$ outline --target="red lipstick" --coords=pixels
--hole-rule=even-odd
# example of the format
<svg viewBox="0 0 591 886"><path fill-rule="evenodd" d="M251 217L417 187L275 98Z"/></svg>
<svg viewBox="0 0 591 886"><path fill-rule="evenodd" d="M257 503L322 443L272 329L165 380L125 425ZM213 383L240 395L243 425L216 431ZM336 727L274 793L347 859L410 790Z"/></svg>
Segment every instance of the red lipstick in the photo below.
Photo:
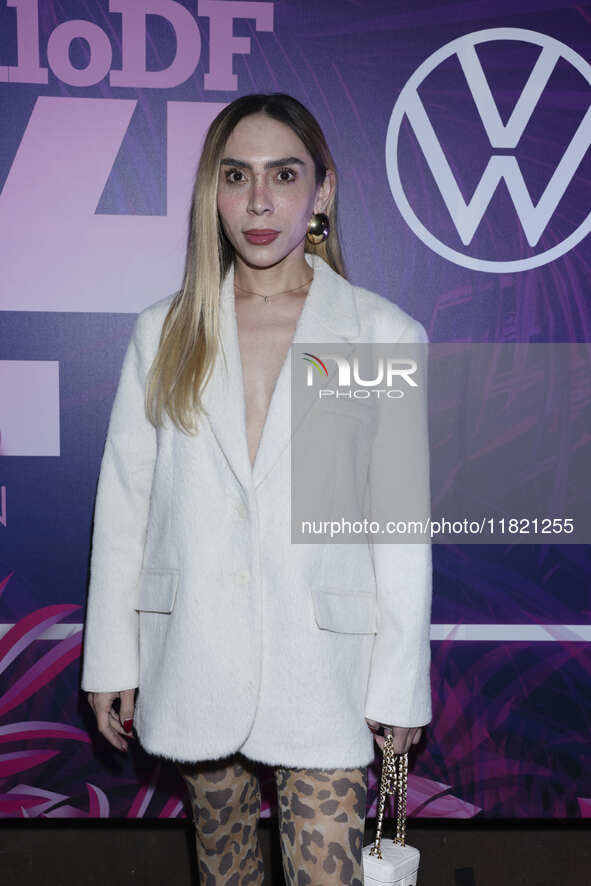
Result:
<svg viewBox="0 0 591 886"><path fill-rule="evenodd" d="M243 231L245 238L251 243L258 245L266 245L274 241L280 232L273 229L248 229L250 230Z"/></svg>

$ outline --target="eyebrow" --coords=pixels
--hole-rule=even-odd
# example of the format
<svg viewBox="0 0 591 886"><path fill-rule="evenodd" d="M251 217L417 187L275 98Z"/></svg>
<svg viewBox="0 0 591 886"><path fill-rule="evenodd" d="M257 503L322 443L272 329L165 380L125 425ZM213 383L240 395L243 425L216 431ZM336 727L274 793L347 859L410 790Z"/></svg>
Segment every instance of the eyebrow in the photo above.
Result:
<svg viewBox="0 0 591 886"><path fill-rule="evenodd" d="M267 161L264 165L264 169L268 169L289 164L294 164L305 165L304 161L294 156ZM252 164L229 157L225 157L220 161L220 165L232 165L251 170L252 168Z"/></svg>

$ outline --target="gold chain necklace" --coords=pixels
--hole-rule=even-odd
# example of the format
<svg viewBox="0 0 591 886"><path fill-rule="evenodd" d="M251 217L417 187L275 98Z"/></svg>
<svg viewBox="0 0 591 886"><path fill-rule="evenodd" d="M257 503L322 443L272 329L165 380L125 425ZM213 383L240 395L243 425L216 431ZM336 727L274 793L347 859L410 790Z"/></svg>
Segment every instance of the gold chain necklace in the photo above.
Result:
<svg viewBox="0 0 591 886"><path fill-rule="evenodd" d="M268 303L270 299L276 296L283 294L287 294L298 290L307 286L312 282L314 275L310 279L304 283L291 289L267 295L259 293L255 291L249 290L239 286L238 284L234 283L235 288L239 289L241 291L250 294L254 294L260 297L264 298L265 302Z"/></svg>

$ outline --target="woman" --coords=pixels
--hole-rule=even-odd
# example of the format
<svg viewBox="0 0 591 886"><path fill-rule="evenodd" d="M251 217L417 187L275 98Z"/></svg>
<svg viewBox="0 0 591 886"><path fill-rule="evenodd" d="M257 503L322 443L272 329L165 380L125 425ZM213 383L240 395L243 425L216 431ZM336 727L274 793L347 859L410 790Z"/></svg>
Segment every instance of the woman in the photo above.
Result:
<svg viewBox="0 0 591 886"><path fill-rule="evenodd" d="M290 346L292 342L426 342L424 328L389 300L347 282L338 238L335 165L317 121L299 102L285 94L245 95L223 108L205 137L194 189L185 272L181 290L140 313L124 362L110 420L97 493L82 682L102 735L123 751L134 723L142 747L177 763L190 790L203 883L262 883L262 863L257 831L260 800L255 761L275 766L284 872L289 883L318 882L363 883L361 855L367 792L367 767L384 738L377 731L393 732L395 752L404 752L421 738L421 726L431 721L429 642L431 566L429 545L290 544Z"/></svg>

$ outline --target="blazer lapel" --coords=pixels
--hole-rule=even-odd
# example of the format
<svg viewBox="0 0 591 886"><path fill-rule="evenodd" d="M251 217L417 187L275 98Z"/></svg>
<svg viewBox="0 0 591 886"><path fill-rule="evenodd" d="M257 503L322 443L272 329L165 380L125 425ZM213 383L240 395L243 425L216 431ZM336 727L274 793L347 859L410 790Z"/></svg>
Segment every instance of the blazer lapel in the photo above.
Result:
<svg viewBox="0 0 591 886"><path fill-rule="evenodd" d="M204 391L202 400L212 430L234 474L247 493L262 482L284 450L314 401L302 408L292 423L291 406L292 346L288 351L279 373L272 395L253 467L250 463L246 430L246 402L234 298L234 267L232 264L222 284L220 302L220 337L223 344L209 382ZM306 252L305 258L314 270L314 277L296 326L292 344L325 343L355 341L359 335L359 318L351 284L339 275L320 257ZM337 366L333 365L326 380L328 385L336 374ZM350 349L342 351L344 357L354 349L352 344ZM224 351L226 355L226 365L223 358Z"/></svg>

